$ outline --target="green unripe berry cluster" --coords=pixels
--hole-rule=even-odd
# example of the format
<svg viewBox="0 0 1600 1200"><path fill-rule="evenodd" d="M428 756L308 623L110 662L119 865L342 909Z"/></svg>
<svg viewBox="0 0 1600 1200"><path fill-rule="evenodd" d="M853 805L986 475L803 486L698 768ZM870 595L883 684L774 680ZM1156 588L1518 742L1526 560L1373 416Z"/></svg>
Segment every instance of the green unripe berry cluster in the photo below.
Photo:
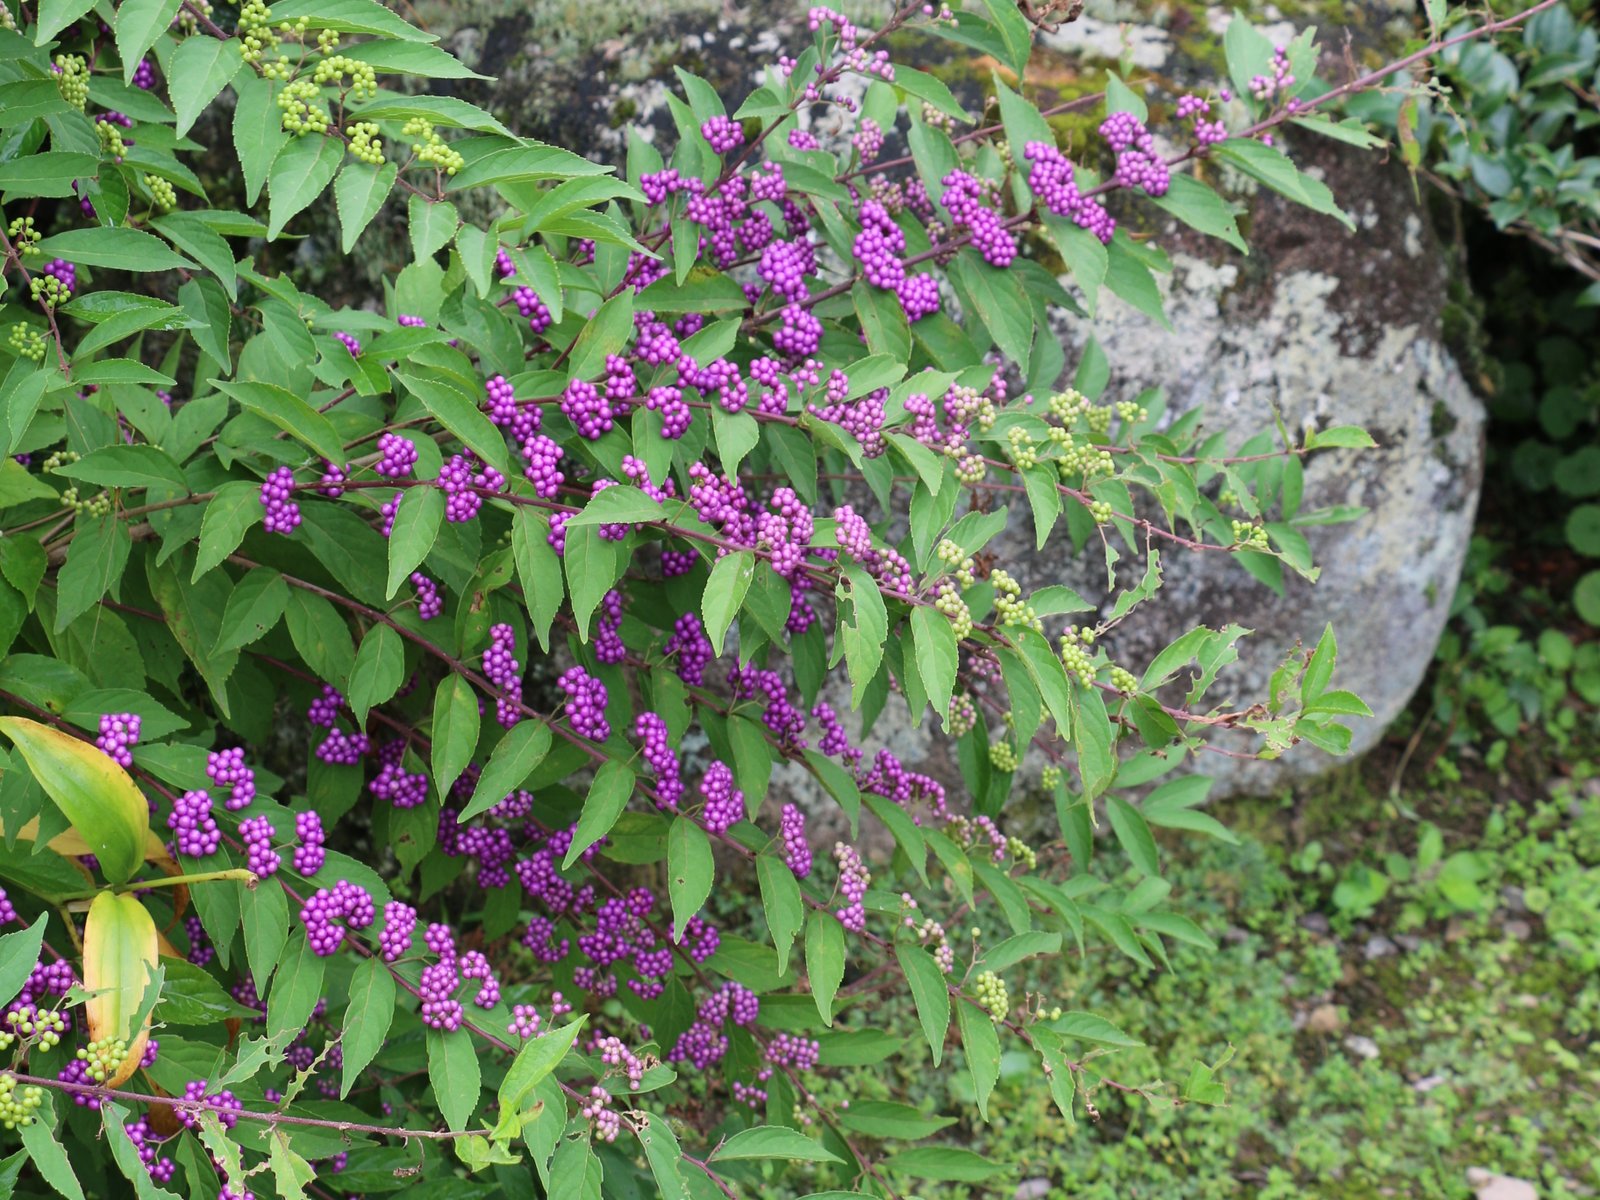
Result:
<svg viewBox="0 0 1600 1200"><path fill-rule="evenodd" d="M1130 694L1138 691L1138 680L1132 673L1119 666L1112 666L1110 673L1110 681L1113 687L1121 692Z"/></svg>
<svg viewBox="0 0 1600 1200"><path fill-rule="evenodd" d="M32 217L20 217L13 220L8 227L8 237L15 248L25 255L38 254L37 244L42 237L36 228Z"/></svg>
<svg viewBox="0 0 1600 1200"><path fill-rule="evenodd" d="M38 1086L28 1086L18 1090L15 1075L8 1073L0 1075L0 1125L9 1130L25 1127L33 1123L35 1113L43 1102L43 1092Z"/></svg>
<svg viewBox="0 0 1600 1200"><path fill-rule="evenodd" d="M945 719L945 726L948 733L956 737L964 736L975 726L977 715L976 708L971 698L965 694L959 694L952 697Z"/></svg>
<svg viewBox="0 0 1600 1200"><path fill-rule="evenodd" d="M313 70L313 82L318 85L344 86L344 78L347 74L351 77L348 90L351 98L357 102L374 98L377 93L376 74L372 66L342 55L334 55L323 59Z"/></svg>
<svg viewBox="0 0 1600 1200"><path fill-rule="evenodd" d="M1026 869L1031 871L1037 869L1037 854L1033 849L1016 837L1008 837L1006 843L1006 850L1015 862L1019 863Z"/></svg>
<svg viewBox="0 0 1600 1200"><path fill-rule="evenodd" d="M71 290L55 276L36 276L29 280L30 293L34 301L49 309L53 309L71 298Z"/></svg>
<svg viewBox="0 0 1600 1200"><path fill-rule="evenodd" d="M384 163L383 142L378 138L379 128L374 122L358 122L346 127L345 132L349 140L348 148L351 155L359 161L375 166Z"/></svg>
<svg viewBox="0 0 1600 1200"><path fill-rule="evenodd" d="M447 176L454 176L465 166L464 158L449 146L435 130L431 122L419 117L406 122L402 131L405 136L418 138L411 148L419 161L433 166Z"/></svg>
<svg viewBox="0 0 1600 1200"><path fill-rule="evenodd" d="M52 1010L24 1006L20 1009L7 1013L6 1018L8 1046L11 1038L16 1036L35 1041L44 1049L52 1049L60 1043L62 1034L66 1031L65 1021L59 1013Z"/></svg>
<svg viewBox="0 0 1600 1200"><path fill-rule="evenodd" d="M971 634L974 624L970 610L952 581L946 580L940 584L935 606L937 610L949 618L958 641L964 639Z"/></svg>
<svg viewBox="0 0 1600 1200"><path fill-rule="evenodd" d="M962 587L971 587L975 582L975 562L954 542L947 538L941 540L936 549L936 557L948 568L952 569L956 579Z"/></svg>
<svg viewBox="0 0 1600 1200"><path fill-rule="evenodd" d="M1032 437L1021 427L1014 426L1006 432L1012 460L1017 467L1023 469L1031 468L1037 464L1038 458Z"/></svg>
<svg viewBox="0 0 1600 1200"><path fill-rule="evenodd" d="M281 120L283 129L298 136L303 136L308 133L325 133L330 125L329 115L320 105L321 92L317 85L302 79L288 83L279 94L276 102L283 111Z"/></svg>
<svg viewBox="0 0 1600 1200"><path fill-rule="evenodd" d="M1115 514L1113 506L1108 501L1098 500L1091 503L1089 507L1090 515L1097 524L1105 524L1111 521Z"/></svg>
<svg viewBox="0 0 1600 1200"><path fill-rule="evenodd" d="M143 178L150 191L153 205L158 211L169 212L177 206L177 198L175 189L169 181L156 175L148 173Z"/></svg>
<svg viewBox="0 0 1600 1200"><path fill-rule="evenodd" d="M76 1057L86 1064L85 1074L96 1082L101 1083L114 1076L128 1056L128 1047L124 1038L95 1040L77 1051Z"/></svg>
<svg viewBox="0 0 1600 1200"><path fill-rule="evenodd" d="M1009 1014L1009 992L1004 982L995 972L985 971L978 975L974 984L975 996L996 1021L1004 1021Z"/></svg>
<svg viewBox="0 0 1600 1200"><path fill-rule="evenodd" d="M1264 550L1269 549L1268 534L1262 525L1248 521L1233 520L1231 524L1235 543L1246 548Z"/></svg>
<svg viewBox="0 0 1600 1200"><path fill-rule="evenodd" d="M103 153L109 155L117 162L121 162L126 154L126 146L122 136L122 128L113 123L102 121L94 125L100 141Z"/></svg>
<svg viewBox="0 0 1600 1200"><path fill-rule="evenodd" d="M1043 624L1032 606L1021 601L1021 586L1001 568L991 572L990 580L995 590L994 608L1006 626L1029 626L1042 633Z"/></svg>
<svg viewBox="0 0 1600 1200"><path fill-rule="evenodd" d="M56 80L63 98L67 103L80 110L84 109L88 98L89 86L89 74L86 62L82 56L71 54L57 54L53 60L57 69Z"/></svg>
<svg viewBox="0 0 1600 1200"><path fill-rule="evenodd" d="M1061 768L1055 765L1048 765L1041 771L1041 785L1047 789L1052 790L1058 786L1062 778Z"/></svg>
<svg viewBox="0 0 1600 1200"><path fill-rule="evenodd" d="M45 357L47 341L41 332L19 322L12 325L8 339L10 347L21 357L27 358L37 363L42 363Z"/></svg>
<svg viewBox="0 0 1600 1200"><path fill-rule="evenodd" d="M991 765L997 770L1003 773L1010 773L1015 771L1020 763L1015 750L1008 741L998 741L990 745L990 757Z"/></svg>
<svg viewBox="0 0 1600 1200"><path fill-rule="evenodd" d="M276 50L279 40L271 25L271 14L269 6L260 0L248 0L240 9L238 29L242 57L246 63L258 63L268 50ZM278 72L267 71L267 77L272 78ZM274 64L286 68L287 64Z"/></svg>
<svg viewBox="0 0 1600 1200"><path fill-rule="evenodd" d="M1059 643L1062 660L1067 673L1076 676L1081 684L1086 687L1092 686L1095 678L1095 667L1088 647L1092 645L1094 638L1093 630L1070 626L1062 633Z"/></svg>

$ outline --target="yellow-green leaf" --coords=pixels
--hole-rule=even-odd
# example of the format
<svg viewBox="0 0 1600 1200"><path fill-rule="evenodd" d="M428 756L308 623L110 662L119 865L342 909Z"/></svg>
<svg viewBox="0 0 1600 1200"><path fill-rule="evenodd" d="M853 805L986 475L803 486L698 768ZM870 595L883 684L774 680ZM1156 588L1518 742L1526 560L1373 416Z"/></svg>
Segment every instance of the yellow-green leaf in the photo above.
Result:
<svg viewBox="0 0 1600 1200"><path fill-rule="evenodd" d="M105 1081L109 1087L121 1086L137 1069L149 1038L150 1018L148 1010L136 1031L131 1028L140 1011L150 972L156 969L158 958L158 936L153 920L141 901L130 894L99 893L92 902L85 924L83 944L84 985L91 994L86 1003L90 1040L128 1038L128 1052L116 1073Z"/></svg>
<svg viewBox="0 0 1600 1200"><path fill-rule="evenodd" d="M15 744L38 782L92 849L107 880L116 885L131 879L144 857L149 811L147 803L126 772L98 748L38 722L18 717L0 717L0 731Z"/></svg>

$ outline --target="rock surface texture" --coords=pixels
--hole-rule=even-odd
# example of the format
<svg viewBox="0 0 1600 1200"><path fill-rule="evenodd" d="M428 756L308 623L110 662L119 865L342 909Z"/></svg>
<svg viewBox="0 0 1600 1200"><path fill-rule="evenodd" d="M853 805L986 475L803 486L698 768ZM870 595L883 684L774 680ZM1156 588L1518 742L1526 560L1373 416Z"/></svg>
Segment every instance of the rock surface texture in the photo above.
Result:
<svg viewBox="0 0 1600 1200"><path fill-rule="evenodd" d="M1361 694L1377 716L1357 724L1353 750L1370 749L1422 680L1447 615L1470 536L1481 481L1483 413L1444 346L1441 328L1449 262L1403 170L1376 152L1362 152L1295 130L1286 146L1301 167L1320 176L1356 220L1355 232L1264 192L1232 188L1246 206L1248 257L1177 227L1152 229L1175 265L1165 282L1170 330L1106 294L1094 319L1063 317L1059 327L1070 370L1090 336L1106 349L1112 372L1108 396L1131 399L1146 388L1163 388L1171 413L1202 406L1207 430L1225 432L1234 447L1279 419L1291 435L1336 424L1364 425L1379 442L1380 450L1319 452L1306 461L1304 511L1335 505L1363 505L1369 512L1356 523L1305 529L1323 576L1314 586L1291 575L1281 598L1220 554L1164 553L1165 601L1117 629L1109 646L1116 660L1135 667L1190 625L1236 623L1256 631L1225 678L1230 698L1243 704L1265 694L1267 677L1297 643L1310 646L1331 621L1340 641L1338 685ZM804 38L805 2L776 0L726 6L701 0L662 0L572 25L558 0L519 5L474 0L422 13L450 48L500 84L463 84L463 91L519 131L617 160L630 122L660 136L669 128L662 101L676 64L697 71L736 102L778 52ZM1162 27L1121 24L1138 15L1091 3L1083 20L1048 36L1041 45L1042 80L1093 83L1092 65L1129 48L1137 75L1206 91L1218 81L1217 64L1198 57L1197 44L1214 53L1227 10L1183 10ZM1091 596L1104 591L1104 570L1097 558L1044 560L1033 552L1031 529L1019 528L1000 561L1027 585L1076 581ZM1205 754L1200 765L1228 788L1263 791L1332 764L1322 752L1300 746L1282 763L1258 763ZM954 780L958 777L929 721L907 721L896 703L876 732L908 765ZM1267 31L1282 42L1308 21L1286 20ZM1172 96L1149 91L1158 123ZM1156 215L1147 205L1126 214L1136 226ZM1373 24L1394 20L1393 7L1378 4ZM1346 65L1329 61L1328 74L1342 79ZM1143 567L1125 554L1130 574Z"/></svg>

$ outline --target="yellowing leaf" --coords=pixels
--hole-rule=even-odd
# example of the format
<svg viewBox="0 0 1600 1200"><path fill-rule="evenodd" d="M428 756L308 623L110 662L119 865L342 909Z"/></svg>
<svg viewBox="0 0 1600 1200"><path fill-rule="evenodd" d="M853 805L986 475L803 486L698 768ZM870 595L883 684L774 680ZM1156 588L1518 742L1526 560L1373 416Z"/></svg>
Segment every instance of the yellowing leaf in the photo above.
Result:
<svg viewBox="0 0 1600 1200"><path fill-rule="evenodd" d="M0 717L0 732L11 738L37 780L97 857L106 879L114 885L130 880L145 857L149 812L147 802L124 770L98 748L38 722L18 717Z"/></svg>
<svg viewBox="0 0 1600 1200"><path fill-rule="evenodd" d="M117 1072L106 1080L107 1086L118 1087L134 1073L143 1057L150 1030L150 1017L147 1011L137 1031L130 1029L140 1009L150 973L158 963L158 936L152 918L141 902L132 895L102 892L92 901L85 924L83 954L84 985L91 994L86 1003L90 1040L128 1038L128 1052Z"/></svg>

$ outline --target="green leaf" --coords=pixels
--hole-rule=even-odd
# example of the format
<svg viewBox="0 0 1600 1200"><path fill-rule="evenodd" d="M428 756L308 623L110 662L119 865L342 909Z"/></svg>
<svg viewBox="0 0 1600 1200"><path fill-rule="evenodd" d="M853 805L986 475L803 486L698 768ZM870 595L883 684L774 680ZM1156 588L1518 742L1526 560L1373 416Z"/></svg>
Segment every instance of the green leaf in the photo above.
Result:
<svg viewBox="0 0 1600 1200"><path fill-rule="evenodd" d="M1033 309L1024 292L1017 273L996 268L985 263L973 250L961 251L952 265L954 277L970 297L980 321L1001 351L1012 362L1026 371L1034 335Z"/></svg>
<svg viewBox="0 0 1600 1200"><path fill-rule="evenodd" d="M1243 253L1248 253L1247 245L1239 233L1233 210L1210 188L1187 174L1172 174L1168 192L1152 199L1153 203L1191 227L1207 235L1219 238Z"/></svg>
<svg viewBox="0 0 1600 1200"><path fill-rule="evenodd" d="M183 0L123 0L117 10L114 25L116 47L123 66L124 83L131 85L140 60L172 22Z"/></svg>
<svg viewBox="0 0 1600 1200"><path fill-rule="evenodd" d="M344 157L344 144L331 136L309 133L291 139L272 162L268 179L269 201L268 240L276 239L290 220L314 201L332 181Z"/></svg>
<svg viewBox="0 0 1600 1200"><path fill-rule="evenodd" d="M657 1189L654 1200L689 1200L690 1194L684 1182L680 1169L683 1158L683 1152L665 1117L660 1114L646 1111L643 1129L637 1133Z"/></svg>
<svg viewBox="0 0 1600 1200"><path fill-rule="evenodd" d="M47 257L61 257L79 265L137 272L141 274L179 268L194 269L194 264L177 254L158 238L143 231L125 227L100 227L70 230L43 239L37 246L39 253Z"/></svg>
<svg viewBox="0 0 1600 1200"><path fill-rule="evenodd" d="M448 182L449 191L461 191L495 183L526 182L608 174L613 168L593 162L564 149L538 143L533 143L487 154L471 163ZM417 98L408 98L408 104Z"/></svg>
<svg viewBox="0 0 1600 1200"><path fill-rule="evenodd" d="M883 1167L892 1172L930 1181L980 1182L1005 1173L1008 1169L968 1150L940 1147L923 1147L893 1155L883 1162Z"/></svg>
<svg viewBox="0 0 1600 1200"><path fill-rule="evenodd" d="M1000 1041L989 1012L965 1002L957 1004L957 1017L968 1066L974 1085L977 1105L984 1120L989 1120L989 1101L1000 1074Z"/></svg>
<svg viewBox="0 0 1600 1200"><path fill-rule="evenodd" d="M497 245L495 239L472 223L466 221L456 231L456 245L462 265L480 297L488 298L493 284Z"/></svg>
<svg viewBox="0 0 1600 1200"><path fill-rule="evenodd" d="M30 1162L44 1180L61 1195L71 1200L85 1200L85 1195L64 1149L47 1120L36 1119L20 1129L21 1140Z"/></svg>
<svg viewBox="0 0 1600 1200"><path fill-rule="evenodd" d="M365 726L369 709L390 699L405 680L404 647L400 636L391 626L379 623L370 627L362 639L351 672L347 697L358 727Z"/></svg>
<svg viewBox="0 0 1600 1200"><path fill-rule="evenodd" d="M77 180L93 180L101 167L98 159L86 154L64 151L46 151L17 158L0 164L0 190L8 200L26 197L67 197L75 195L73 185Z"/></svg>
<svg viewBox="0 0 1600 1200"><path fill-rule="evenodd" d="M180 137L188 133L208 105L238 74L242 63L240 44L236 39L223 40L204 36L190 36L180 41L166 72L170 97L177 120L176 133Z"/></svg>
<svg viewBox="0 0 1600 1200"><path fill-rule="evenodd" d="M715 654L720 657L727 632L744 601L755 571L756 557L751 550L740 550L723 556L712 568L703 592L702 607L706 632L711 641Z"/></svg>
<svg viewBox="0 0 1600 1200"><path fill-rule="evenodd" d="M459 224L459 216L455 205L448 202L432 202L417 194L412 194L408 201L409 234L415 257L419 260L429 259L440 249L451 241Z"/></svg>
<svg viewBox="0 0 1600 1200"><path fill-rule="evenodd" d="M936 1068L941 1062L951 1014L951 1002L947 979L931 955L919 946L902 943L895 946L896 955L911 990L918 1015L931 1050L933 1064Z"/></svg>
<svg viewBox="0 0 1600 1200"><path fill-rule="evenodd" d="M1139 1048L1145 1044L1126 1034L1104 1018L1089 1012L1069 1012L1046 1023L1049 1029L1060 1035L1091 1043L1119 1048Z"/></svg>
<svg viewBox="0 0 1600 1200"><path fill-rule="evenodd" d="M1150 269L1131 248L1132 244L1124 230L1119 230L1108 248L1106 286L1115 294L1138 310L1158 321L1166 328L1171 328L1165 312L1161 294Z"/></svg>
<svg viewBox="0 0 1600 1200"><path fill-rule="evenodd" d="M439 685L435 698L431 731L431 767L439 790L444 793L460 777L475 753L479 737L481 720L476 695L468 682L460 675L452 674Z"/></svg>
<svg viewBox="0 0 1600 1200"><path fill-rule="evenodd" d="M340 54L371 66L379 73L396 73L434 79L467 79L484 80L490 78L472 71L451 54L435 46L422 42L379 39L341 47Z"/></svg>
<svg viewBox="0 0 1600 1200"><path fill-rule="evenodd" d="M398 176L398 164L390 161L380 166L362 162L351 161L344 164L335 182L334 193L341 226L341 247L344 254L349 254L362 233L383 206Z"/></svg>
<svg viewBox="0 0 1600 1200"><path fill-rule="evenodd" d="M546 757L552 744L552 736L549 726L542 721L524 718L501 739L481 773L471 798L457 820L463 824L491 808L526 783L527 779Z"/></svg>
<svg viewBox="0 0 1600 1200"><path fill-rule="evenodd" d="M40 0L37 10L37 25L34 41L40 47L81 18L94 7L95 0Z"/></svg>
<svg viewBox="0 0 1600 1200"><path fill-rule="evenodd" d="M239 649L260 639L276 626L289 603L290 591L279 572L269 568L257 568L248 572L230 594L221 624L219 639L212 651L213 655Z"/></svg>
<svg viewBox="0 0 1600 1200"><path fill-rule="evenodd" d="M437 540L446 510L446 503L443 492L437 488L411 488L396 514L388 542L387 596L391 600L413 572L427 557Z"/></svg>
<svg viewBox="0 0 1600 1200"><path fill-rule="evenodd" d="M702 829L687 817L680 815L673 820L667 835L667 856L668 890L673 916L673 940L681 940L687 921L698 913L710 894L715 872L710 840Z"/></svg>
<svg viewBox="0 0 1600 1200"><path fill-rule="evenodd" d="M272 164L291 136L283 130L281 122L282 110L278 107L271 83L249 71L237 74L234 83L237 100L232 128L234 144L246 190L246 202L255 206Z"/></svg>
<svg viewBox="0 0 1600 1200"><path fill-rule="evenodd" d="M1289 199L1317 212L1332 216L1353 231L1355 227L1353 219L1339 207L1330 189L1324 184L1299 171L1281 151L1251 139L1234 138L1210 147L1210 154L1231 165Z"/></svg>
<svg viewBox="0 0 1600 1200"><path fill-rule="evenodd" d="M843 926L831 911L820 909L812 912L806 927L805 948L806 969L813 997L824 1023L831 1028L833 1024L833 1003L844 974L845 962L845 943Z"/></svg>
<svg viewBox="0 0 1600 1200"><path fill-rule="evenodd" d="M738 1132L724 1142L708 1156L708 1162L760 1159L776 1159L811 1162L844 1162L840 1158L824 1148L815 1140L794 1129L781 1126L757 1126Z"/></svg>
<svg viewBox="0 0 1600 1200"><path fill-rule="evenodd" d="M907 1140L916 1140L930 1136L955 1123L955 1118L926 1116L918 1109L901 1102L853 1102L848 1109L840 1111L837 1119L842 1126L852 1131L879 1138Z"/></svg>
<svg viewBox="0 0 1600 1200"><path fill-rule="evenodd" d="M49 726L22 717L0 717L0 733L7 737L22 756L35 779L97 856L102 873L112 885L130 880L143 862L149 814L147 803L124 769L92 743L80 740Z"/></svg>
<svg viewBox="0 0 1600 1200"><path fill-rule="evenodd" d="M264 993L269 979L277 967L287 940L289 919L286 896L281 888L266 887L241 895L241 915L247 960L259 993Z"/></svg>
<svg viewBox="0 0 1600 1200"><path fill-rule="evenodd" d="M232 482L222 485L207 504L202 522L197 556L190 582L197 581L235 551L250 527L262 519L263 510L260 500L258 485L246 482Z"/></svg>
<svg viewBox="0 0 1600 1200"><path fill-rule="evenodd" d="M507 476L519 475L509 461L504 437L480 410L477 402L458 389L412 370L400 369L394 373L441 424L485 461Z"/></svg>
<svg viewBox="0 0 1600 1200"><path fill-rule="evenodd" d="M450 1129L458 1132L466 1128L478 1104L482 1084L480 1060L471 1034L463 1027L447 1032L429 1028L426 1037L429 1079L441 1114Z"/></svg>
<svg viewBox="0 0 1600 1200"><path fill-rule="evenodd" d="M1314 431L1307 436L1305 444L1308 449L1346 448L1367 449L1376 448L1377 444L1367 431L1358 426L1342 425L1319 431Z"/></svg>
<svg viewBox="0 0 1600 1200"><path fill-rule="evenodd" d="M58 576L58 604L55 627L58 633L100 601L108 590L120 590L120 583L131 549L131 539L127 523L109 514L102 517L85 519L68 547L66 560Z"/></svg>
<svg viewBox="0 0 1600 1200"><path fill-rule="evenodd" d="M852 704L859 708L866 687L876 676L882 661L888 630L887 611L877 583L863 567L852 563L842 567L840 586L849 597L851 618L844 628L844 650L852 683Z"/></svg>
<svg viewBox="0 0 1600 1200"><path fill-rule="evenodd" d="M421 31L375 0L278 0L272 6L273 21L296 21L303 17L310 29L329 29L344 33L366 34L412 42L436 42L439 36Z"/></svg>
<svg viewBox="0 0 1600 1200"><path fill-rule="evenodd" d="M1004 61L1014 74L1020 77L1024 74L1032 49L1032 29L1017 5L1010 0L982 0L993 26L1005 47Z"/></svg>
<svg viewBox="0 0 1600 1200"><path fill-rule="evenodd" d="M629 289L605 302L586 323L573 345L568 367L570 379L589 379L603 373L606 356L619 352L633 332L633 292Z"/></svg>
<svg viewBox="0 0 1600 1200"><path fill-rule="evenodd" d="M33 923L21 931L0 936L0 1005L9 1004L21 991L38 961L48 914L43 912Z"/></svg>
<svg viewBox="0 0 1600 1200"><path fill-rule="evenodd" d="M779 975L786 972L792 945L804 925L805 915L802 893L793 872L784 861L771 854L763 854L757 857L757 869L764 913L777 955Z"/></svg>
<svg viewBox="0 0 1600 1200"><path fill-rule="evenodd" d="M105 486L128 487L173 486L187 492L187 482L183 469L161 450L152 445L107 445L90 453L74 463L64 464L56 469L57 474Z"/></svg>
<svg viewBox="0 0 1600 1200"><path fill-rule="evenodd" d="M545 651L549 649L549 631L565 596L561 561L547 541L549 523L543 514L528 506L519 506L512 519L512 547L518 575L531 626Z"/></svg>
<svg viewBox="0 0 1600 1200"><path fill-rule="evenodd" d="M382 1048L395 1012L395 982L388 968L378 957L364 959L355 971L348 986L349 1001L343 1019L341 1044L343 1056L342 1077L340 1096L344 1098Z"/></svg>
<svg viewBox="0 0 1600 1200"><path fill-rule="evenodd" d="M563 869L570 868L582 853L610 832L635 790L636 776L628 763L609 758L595 774L582 808L570 846L562 864Z"/></svg>
<svg viewBox="0 0 1600 1200"><path fill-rule="evenodd" d="M963 123L970 122L972 118L960 104L944 83L937 77L896 62L893 82L902 92L933 105L937 110Z"/></svg>
<svg viewBox="0 0 1600 1200"><path fill-rule="evenodd" d="M232 381L211 379L210 384L236 400L242 407L263 417L335 465L342 465L346 460L341 439L326 416L311 407L309 403L289 390L274 384L256 381Z"/></svg>
<svg viewBox="0 0 1600 1200"><path fill-rule="evenodd" d="M274 976L268 999L267 1029L269 1038L275 1039L283 1034L304 1029L322 995L325 960L313 952L302 931L296 930L291 936L290 947Z"/></svg>
<svg viewBox="0 0 1600 1200"><path fill-rule="evenodd" d="M519 1113L540 1083L552 1073L571 1049L587 1020L587 1014L579 1014L575 1019L560 1028L548 1030L524 1043L506 1073L497 1094L502 1116Z"/></svg>
<svg viewBox="0 0 1600 1200"><path fill-rule="evenodd" d="M1122 798L1114 796L1107 799L1107 811L1113 830L1134 866L1143 875L1159 878L1160 870L1156 844L1144 817Z"/></svg>

